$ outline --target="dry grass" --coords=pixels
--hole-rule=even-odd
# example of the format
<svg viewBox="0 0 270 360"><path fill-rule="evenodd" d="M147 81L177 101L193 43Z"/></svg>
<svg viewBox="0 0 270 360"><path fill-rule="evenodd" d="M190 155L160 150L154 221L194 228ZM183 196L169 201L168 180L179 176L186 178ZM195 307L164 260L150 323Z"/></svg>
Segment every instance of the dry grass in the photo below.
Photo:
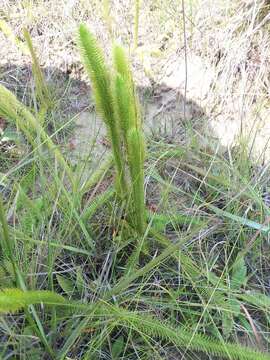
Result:
<svg viewBox="0 0 270 360"><path fill-rule="evenodd" d="M213 137L218 138L222 146L234 145L240 135L242 141L249 143L253 154L262 159L269 158L268 140L270 135L270 129L267 123L269 112L269 76L268 71L270 59L269 38L269 3L265 0L248 1L188 0L184 1L185 13L183 17L181 2L176 0L160 1L141 1L138 49L133 52L134 15L135 5L131 0L99 1L77 0L63 1L59 0L37 1L12 1L2 0L1 18L7 22L18 38L22 40L22 29L25 25L29 29L43 66L51 70L51 74L57 69L74 77L81 78L81 74L74 33L79 23L83 21L94 31L103 45L108 44L111 40L110 25L113 38L121 42L130 49L137 82L140 87L150 87L154 82L158 84L164 83L174 90L168 101L168 96L163 94L155 99L154 115L162 108L163 113L170 113L171 108L179 106L178 113L173 115L176 121L174 126L179 128L183 119L183 99L178 98L176 93L185 94L203 108L207 118L205 129L210 129L206 134L210 135L209 143L213 143ZM15 44L11 44L1 32L0 37L0 62L2 67L9 64L22 66L30 61L28 56L22 55ZM21 76L18 71L10 74L10 80ZM185 80L186 72L185 55L187 55L187 84ZM185 22L185 35L183 31L183 18ZM166 106L169 100L174 106Z"/></svg>

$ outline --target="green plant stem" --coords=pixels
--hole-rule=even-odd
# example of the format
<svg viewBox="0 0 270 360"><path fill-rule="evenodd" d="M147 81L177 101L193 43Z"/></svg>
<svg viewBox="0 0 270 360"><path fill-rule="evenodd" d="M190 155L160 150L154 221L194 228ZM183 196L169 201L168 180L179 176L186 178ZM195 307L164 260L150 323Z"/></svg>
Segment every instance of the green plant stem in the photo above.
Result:
<svg viewBox="0 0 270 360"><path fill-rule="evenodd" d="M113 125L110 129L111 135L112 148L114 157L114 160L117 172L116 184L118 193L119 193L122 199L126 199L125 198L127 194L127 187L125 177L124 168L125 168L124 164L123 155L121 149L120 135L117 128Z"/></svg>
<svg viewBox="0 0 270 360"><path fill-rule="evenodd" d="M141 237L144 233L146 225L146 213L145 209L144 188L144 171L143 167L144 161L144 149L142 137L139 131L134 128L129 131L127 144L128 146L128 153L129 167L131 176L132 196L132 206L135 208L131 215L136 219L136 228Z"/></svg>
<svg viewBox="0 0 270 360"><path fill-rule="evenodd" d="M34 49L31 37L29 33L25 27L23 30L23 34L26 41L27 46L31 55L32 61L32 67L35 83L38 100L39 100L41 104L42 112L45 113L50 108L51 104L51 100L48 88L45 81L37 56ZM39 117L43 120L42 123L44 120L44 116Z"/></svg>

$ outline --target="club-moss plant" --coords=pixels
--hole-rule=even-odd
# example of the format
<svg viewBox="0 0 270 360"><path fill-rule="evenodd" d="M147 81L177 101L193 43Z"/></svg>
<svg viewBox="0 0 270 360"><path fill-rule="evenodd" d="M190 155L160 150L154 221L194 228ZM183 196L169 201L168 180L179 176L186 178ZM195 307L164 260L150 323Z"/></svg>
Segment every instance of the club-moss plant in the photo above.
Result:
<svg viewBox="0 0 270 360"><path fill-rule="evenodd" d="M81 25L79 29L79 43L83 62L86 70L90 78L93 90L95 101L97 111L100 113L106 125L109 137L111 141L113 154L117 173L116 180L116 187L121 197L125 196L127 189L125 174L125 166L121 146L120 129L119 124L114 113L113 98L111 91L111 76L105 63L104 55L99 47L95 38L88 30L85 25Z"/></svg>
<svg viewBox="0 0 270 360"><path fill-rule="evenodd" d="M119 46L115 45L113 53L114 61L114 70L110 72L105 62L104 55L95 38L89 31L83 23L79 29L79 44L84 65L91 81L97 110L101 115L106 125L111 142L116 170L116 188L121 198L129 204L127 211L129 219L134 219L133 224L140 235L143 235L145 228L144 174L143 170L144 158L144 142L138 102L135 92L130 68L124 50ZM127 178L125 168L128 166L129 172L129 179ZM128 197L131 192L131 199Z"/></svg>
<svg viewBox="0 0 270 360"><path fill-rule="evenodd" d="M83 304L73 301L69 301L60 295L49 291L24 291L17 289L5 289L0 292L0 313L13 313L28 306L36 304L40 304L57 307L64 307L68 311L80 310L84 315L86 320L90 319L91 313L95 313L95 317L100 319L100 321L96 321L91 325L99 328L102 318L106 317L106 321L113 324L113 328L124 327L131 329L146 337L159 339L170 342L181 347L187 347L191 350L200 351L219 357L238 360L270 360L268 355L246 347L226 342L222 343L212 339L204 335L195 334L183 328L174 328L171 324L157 320L149 315L142 315L136 311L130 311L118 306L104 302L98 302L95 304Z"/></svg>

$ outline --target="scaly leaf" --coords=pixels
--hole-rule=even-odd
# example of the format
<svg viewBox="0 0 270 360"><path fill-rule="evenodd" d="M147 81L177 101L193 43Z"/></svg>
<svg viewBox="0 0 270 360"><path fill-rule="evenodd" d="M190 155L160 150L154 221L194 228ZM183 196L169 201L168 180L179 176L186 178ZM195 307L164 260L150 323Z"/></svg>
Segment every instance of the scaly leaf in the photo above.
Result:
<svg viewBox="0 0 270 360"><path fill-rule="evenodd" d="M65 302L64 298L59 295L49 291L23 291L19 289L13 288L11 289L5 289L0 291L0 312L4 313L15 312L27 306L42 303L49 305L60 304L64 304Z"/></svg>

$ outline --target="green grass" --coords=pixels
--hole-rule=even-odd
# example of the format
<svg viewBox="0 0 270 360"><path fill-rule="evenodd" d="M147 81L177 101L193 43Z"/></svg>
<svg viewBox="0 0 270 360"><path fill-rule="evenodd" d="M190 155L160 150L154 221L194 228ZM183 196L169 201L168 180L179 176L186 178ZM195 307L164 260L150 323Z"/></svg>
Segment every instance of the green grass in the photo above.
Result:
<svg viewBox="0 0 270 360"><path fill-rule="evenodd" d="M95 103L105 122L111 143L112 153L102 165L87 176L87 181L82 184L54 136L48 133L40 115L49 117L55 102L46 103L51 98L34 56L37 108L29 109L1 85L0 114L12 124L16 124L29 146L28 152L19 164L10 163L8 170L1 175L0 183L7 184L9 192L0 203L0 288L0 358L7 359L170 359L171 350L175 359L219 358L240 359L269 359L269 306L267 265L269 261L269 209L263 200L262 193L268 174L259 172L259 168L250 161L243 143L238 152L227 158L194 145L195 139L184 147L148 138L145 146L141 125L140 110L128 64L121 47L114 47L114 72L109 71L98 43L85 26L80 26L80 44L85 66L94 89Z"/></svg>

